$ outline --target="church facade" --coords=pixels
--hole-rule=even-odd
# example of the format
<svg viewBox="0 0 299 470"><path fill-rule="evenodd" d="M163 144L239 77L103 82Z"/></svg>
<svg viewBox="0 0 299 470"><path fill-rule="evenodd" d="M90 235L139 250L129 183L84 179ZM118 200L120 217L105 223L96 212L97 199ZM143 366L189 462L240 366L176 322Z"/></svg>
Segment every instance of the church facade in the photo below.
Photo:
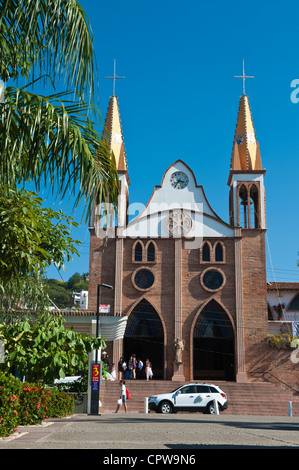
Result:
<svg viewBox="0 0 299 470"><path fill-rule="evenodd" d="M110 316L124 316L128 317L124 338L107 342L110 360L117 364L121 356L127 360L133 353L144 362L148 359L152 364L154 378L177 381L192 380L231 380L245 383L256 365L256 355L268 333L268 315L265 248L266 219L264 178L265 174L252 120L248 97L244 94L240 100L231 159L228 163L228 184L229 188L228 221L222 220L214 211L196 177L196 171L181 160L174 161L155 184L151 198L135 219L128 221L130 182L117 96L110 97L105 126L115 158L120 180L120 191L117 217L111 222L113 215L108 220L97 210L90 228L89 309L95 311L97 307L97 285L103 283L113 286L113 290L102 289L101 303L110 305Z"/></svg>

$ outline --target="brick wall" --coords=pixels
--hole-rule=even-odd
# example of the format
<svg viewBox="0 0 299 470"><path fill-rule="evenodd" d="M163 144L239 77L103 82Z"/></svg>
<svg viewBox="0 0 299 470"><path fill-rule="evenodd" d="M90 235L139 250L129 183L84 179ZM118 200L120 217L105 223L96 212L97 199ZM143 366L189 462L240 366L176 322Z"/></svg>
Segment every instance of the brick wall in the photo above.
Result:
<svg viewBox="0 0 299 470"><path fill-rule="evenodd" d="M244 327L245 355L246 371L249 375L253 370L258 368L262 360L261 351L264 350L265 341L268 333L268 320L267 297L265 247L265 233L261 230L250 230L242 229L242 269L243 299Z"/></svg>
<svg viewBox="0 0 299 470"><path fill-rule="evenodd" d="M115 280L115 239L109 239L106 241L97 237L94 233L94 231L91 231L90 242L89 276L89 287L88 300L89 310L93 310L96 311L97 299L97 284L102 283L114 286ZM112 313L114 310L114 290L102 289L102 295L101 304L110 304Z"/></svg>
<svg viewBox="0 0 299 470"><path fill-rule="evenodd" d="M133 261L132 252L135 239L125 239L123 251L123 279L122 314L129 314L137 303L144 298L153 305L161 319L164 328L166 378L171 379L173 374L175 353L173 342L175 338L175 251L173 239L157 239L156 261L152 263L138 263ZM252 372L259 369L270 370L275 366L281 376L287 375L293 381L294 365L289 361L279 361L275 351L271 351L265 343L268 332L267 311L267 297L264 231L242 229L242 276L246 373L252 378ZM235 326L236 318L235 293L235 255L233 238L227 238L222 240L225 246L226 263L200 263L199 249L182 249L182 335L185 340L185 348L183 352L184 372L186 380L192 379L193 364L192 333L199 311L206 302L213 298L219 302L229 314ZM89 306L90 310L96 309L97 293L97 285L100 281L114 286L115 278L115 239L110 239L106 242L98 238L91 232L90 251ZM223 289L215 293L205 291L200 282L200 274L209 266L216 266L221 269L227 279ZM154 287L144 292L136 289L132 282L132 273L140 267L147 267L154 273L155 279ZM102 303L111 304L111 311L114 312L114 291L102 290ZM111 359L113 354L112 343L108 343L108 353ZM215 243L215 239L210 239L211 244ZM282 364L288 363L287 370ZM144 246L149 240L143 240Z"/></svg>
<svg viewBox="0 0 299 470"><path fill-rule="evenodd" d="M173 343L175 338L175 251L174 245L176 240L170 239L161 239L155 240L158 249L155 263L142 263L133 261L132 252L135 240L127 238L124 242L123 263L123 285L122 308L123 314L129 314L137 303L145 297L154 307L159 315L164 326L165 336L165 365L167 369L166 379L172 379L175 354ZM234 258L234 239L225 239L226 263L200 263L199 249L183 249L182 254L182 334L185 341L185 348L183 354L185 380L192 379L193 364L192 359L193 353L190 338L192 327L200 309L207 300L214 298L219 301L230 314L235 321L235 281ZM226 278L226 283L223 289L215 293L207 292L200 283L200 276L203 270L212 266L216 266L221 269ZM132 282L132 273L142 266L149 268L155 275L155 285L149 290L144 292L136 289ZM103 252L108 256L109 250L100 248L96 251L100 254L95 257L98 272L98 265L104 263L100 260ZM114 263L105 268L109 280L113 274L110 270L114 268ZM114 246L111 242L111 255L113 255ZM148 240L141 240L145 246ZM214 244L216 240L212 239L210 243ZM90 290L95 289L95 282L94 287L90 286Z"/></svg>

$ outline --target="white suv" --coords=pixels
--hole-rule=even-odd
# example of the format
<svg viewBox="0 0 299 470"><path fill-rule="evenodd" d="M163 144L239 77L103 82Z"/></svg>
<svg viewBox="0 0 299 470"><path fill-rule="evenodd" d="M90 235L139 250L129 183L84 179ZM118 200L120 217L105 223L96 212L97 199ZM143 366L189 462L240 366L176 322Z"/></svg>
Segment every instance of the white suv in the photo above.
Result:
<svg viewBox="0 0 299 470"><path fill-rule="evenodd" d="M214 400L217 400L219 412L226 409L228 406L226 394L217 386L211 384L199 383L189 383L178 388L169 393L152 396L149 399L148 405L150 410L162 413L170 413L178 411L200 411L215 414L216 410Z"/></svg>

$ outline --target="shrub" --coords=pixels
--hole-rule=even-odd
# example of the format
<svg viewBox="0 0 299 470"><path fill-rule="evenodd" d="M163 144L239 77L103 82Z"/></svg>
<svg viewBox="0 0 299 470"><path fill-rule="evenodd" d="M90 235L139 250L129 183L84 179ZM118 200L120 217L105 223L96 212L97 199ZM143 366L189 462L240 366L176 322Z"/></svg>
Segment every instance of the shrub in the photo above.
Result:
<svg viewBox="0 0 299 470"><path fill-rule="evenodd" d="M0 437L9 436L16 428L19 422L19 417L20 405L19 401L20 389L20 382L18 381L11 375L6 376L3 372L0 371Z"/></svg>
<svg viewBox="0 0 299 470"><path fill-rule="evenodd" d="M44 388L40 386L32 384L23 384L20 396L20 407L19 424L21 425L40 424L44 419L49 417L48 411L50 407L50 392Z"/></svg>
<svg viewBox="0 0 299 470"><path fill-rule="evenodd" d="M0 371L0 437L9 436L17 427L17 425L31 425L41 423L44 419L52 417L64 417L72 414L74 407L74 398L65 392L62 392L56 389L47 388L39 384L22 383L10 374L5 374Z"/></svg>
<svg viewBox="0 0 299 470"><path fill-rule="evenodd" d="M54 389L48 389L50 393L49 409L48 412L50 417L63 417L71 415L73 412L74 406L74 402L75 402L74 398L66 393L53 388Z"/></svg>
<svg viewBox="0 0 299 470"><path fill-rule="evenodd" d="M289 334L285 333L286 334L281 334L273 335L269 334L267 337L267 341L269 346L274 347L278 349L288 349L296 347L297 342L296 341L297 338Z"/></svg>

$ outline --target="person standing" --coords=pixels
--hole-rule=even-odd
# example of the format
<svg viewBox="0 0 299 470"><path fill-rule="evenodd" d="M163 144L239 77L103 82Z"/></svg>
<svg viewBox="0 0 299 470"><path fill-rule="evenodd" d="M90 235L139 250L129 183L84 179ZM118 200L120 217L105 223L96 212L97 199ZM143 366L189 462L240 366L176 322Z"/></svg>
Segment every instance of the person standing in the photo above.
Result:
<svg viewBox="0 0 299 470"><path fill-rule="evenodd" d="M152 380L153 374L151 362L147 359L145 364L145 368L146 380Z"/></svg>
<svg viewBox="0 0 299 470"><path fill-rule="evenodd" d="M122 379L124 370L123 369L123 358L121 357L118 363L118 377L120 381Z"/></svg>
<svg viewBox="0 0 299 470"><path fill-rule="evenodd" d="M127 414L126 394L126 389L125 380L120 380L120 397L117 403L117 407L115 413L117 413L119 409L121 404L123 405L125 409L125 413Z"/></svg>
<svg viewBox="0 0 299 470"><path fill-rule="evenodd" d="M113 363L112 366L111 371L111 375L114 380L116 379L116 374L115 363Z"/></svg>
<svg viewBox="0 0 299 470"><path fill-rule="evenodd" d="M128 379L133 379L133 356L131 355L129 360L128 363L129 376Z"/></svg>
<svg viewBox="0 0 299 470"><path fill-rule="evenodd" d="M142 377L143 363L141 359L139 359L137 365L137 378L141 379Z"/></svg>
<svg viewBox="0 0 299 470"><path fill-rule="evenodd" d="M136 373L137 365L136 355L134 354L132 355L133 363L133 378L135 381L136 377Z"/></svg>
<svg viewBox="0 0 299 470"><path fill-rule="evenodd" d="M106 366L108 371L109 367L110 363L109 364L109 359L108 355L106 351L103 351L102 356L102 361Z"/></svg>

